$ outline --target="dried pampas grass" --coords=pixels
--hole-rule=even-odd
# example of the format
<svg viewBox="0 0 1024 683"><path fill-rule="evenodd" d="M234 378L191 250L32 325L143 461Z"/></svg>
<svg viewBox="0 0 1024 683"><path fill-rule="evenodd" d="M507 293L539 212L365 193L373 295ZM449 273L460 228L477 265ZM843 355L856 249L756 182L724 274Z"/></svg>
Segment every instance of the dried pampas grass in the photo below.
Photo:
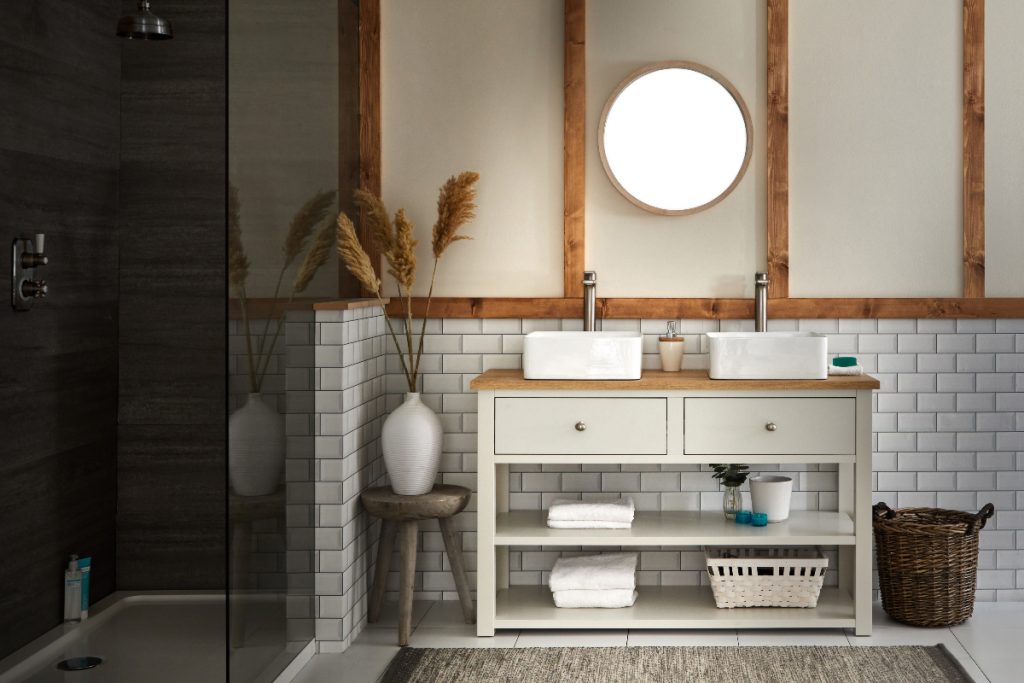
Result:
<svg viewBox="0 0 1024 683"><path fill-rule="evenodd" d="M389 263L389 272L395 279L399 286L404 288L410 295L415 281L415 271L417 262L415 254L415 248L418 243L413 237L413 225L408 219L404 210L400 208L395 217L396 239L393 249L385 255Z"/></svg>
<svg viewBox="0 0 1024 683"><path fill-rule="evenodd" d="M344 213L340 213L337 220L338 240L338 252L345 266L368 291L379 296L381 282L376 275L370 259L360 243L351 220Z"/></svg>
<svg viewBox="0 0 1024 683"><path fill-rule="evenodd" d="M437 204L438 217L433 229L433 254L435 259L439 259L450 244L455 241L473 238L457 234L458 229L475 217L476 206L475 202L476 196L475 184L479 179L479 172L467 171L451 177L445 182L440 191Z"/></svg>
<svg viewBox="0 0 1024 683"><path fill-rule="evenodd" d="M373 243L388 262L388 272L395 280L405 308L405 346L403 350L384 305L380 288L381 283L367 254L360 242L351 220L342 212L338 217L338 252L345 266L367 290L378 297L390 334L395 345L410 392L416 392L426 324L440 257L453 242L472 238L458 234L458 229L475 217L476 183L479 179L479 173L468 171L448 179L441 188L437 204L438 214L432 237L433 266L418 346L414 351L412 302L417 263L415 249L418 243L413 237L414 227L403 208L395 214L393 226L381 199L361 189L355 192L355 202L361 210Z"/></svg>
<svg viewBox="0 0 1024 683"><path fill-rule="evenodd" d="M367 191L361 189L354 192L354 200L357 206L362 212L374 243L381 254L387 254L394 249L396 239L387 209L380 198Z"/></svg>
<svg viewBox="0 0 1024 683"><path fill-rule="evenodd" d="M334 191L319 191L308 200L304 204L292 219L283 247L284 259L284 268L289 267L302 252L308 239L315 227L325 219L334 202L336 194Z"/></svg>
<svg viewBox="0 0 1024 683"><path fill-rule="evenodd" d="M293 295L304 291L320 267L325 263L337 244L337 233L331 220L324 220L317 232L312 245L306 255L293 284Z"/></svg>

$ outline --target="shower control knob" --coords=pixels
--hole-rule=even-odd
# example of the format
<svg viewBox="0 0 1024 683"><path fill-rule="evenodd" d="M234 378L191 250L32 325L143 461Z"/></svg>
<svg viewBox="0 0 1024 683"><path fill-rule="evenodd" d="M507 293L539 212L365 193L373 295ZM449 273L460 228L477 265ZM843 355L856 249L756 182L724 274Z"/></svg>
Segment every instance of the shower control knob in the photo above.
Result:
<svg viewBox="0 0 1024 683"><path fill-rule="evenodd" d="M48 292L48 286L45 280L27 280L22 282L21 291L22 295L26 298L43 298L47 296Z"/></svg>

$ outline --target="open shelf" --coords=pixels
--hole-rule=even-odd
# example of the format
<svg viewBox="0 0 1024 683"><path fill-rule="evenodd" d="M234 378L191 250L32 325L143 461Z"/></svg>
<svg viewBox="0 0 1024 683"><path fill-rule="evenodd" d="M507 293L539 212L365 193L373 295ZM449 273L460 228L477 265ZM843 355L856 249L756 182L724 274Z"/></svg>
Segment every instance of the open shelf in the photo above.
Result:
<svg viewBox="0 0 1024 683"><path fill-rule="evenodd" d="M847 513L810 511L792 511L787 521L762 527L739 525L725 518L721 511L683 512L637 512L631 529L553 529L546 526L546 511L514 511L497 515L495 544L503 546L669 546L732 545L742 546L817 545L855 545L854 523Z"/></svg>
<svg viewBox="0 0 1024 683"><path fill-rule="evenodd" d="M710 586L660 587L638 587L639 596L633 607L617 609L568 609L555 607L550 590L545 586L502 588L497 594L495 628L524 629L578 628L583 629L636 629L837 628L855 627L854 601L847 593L836 588L823 588L816 608L745 608L717 609Z"/></svg>

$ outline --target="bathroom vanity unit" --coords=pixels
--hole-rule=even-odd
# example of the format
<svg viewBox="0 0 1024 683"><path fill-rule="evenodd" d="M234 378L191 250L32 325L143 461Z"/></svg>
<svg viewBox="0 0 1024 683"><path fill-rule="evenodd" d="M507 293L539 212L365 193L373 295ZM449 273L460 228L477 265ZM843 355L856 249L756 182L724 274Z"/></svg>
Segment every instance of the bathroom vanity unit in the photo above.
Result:
<svg viewBox="0 0 1024 683"><path fill-rule="evenodd" d="M871 395L880 383L870 376L831 377L824 380L710 380L705 370L674 373L647 371L636 381L524 380L521 370L490 370L474 379L470 387L478 392L478 485L477 612L478 636L493 636L496 629L620 629L853 628L858 636L871 634L871 459ZM760 464L834 463L838 465L838 512L793 511L788 521L759 528L728 522L721 511L637 512L630 530L572 530L547 528L545 511L509 511L509 466L543 464L706 464L710 462ZM639 586L640 597L632 607L620 609L556 609L547 586L509 586L508 550L513 546L543 546L550 548L693 546L812 546L839 546L839 587L824 587L816 608L716 608L710 586Z"/></svg>

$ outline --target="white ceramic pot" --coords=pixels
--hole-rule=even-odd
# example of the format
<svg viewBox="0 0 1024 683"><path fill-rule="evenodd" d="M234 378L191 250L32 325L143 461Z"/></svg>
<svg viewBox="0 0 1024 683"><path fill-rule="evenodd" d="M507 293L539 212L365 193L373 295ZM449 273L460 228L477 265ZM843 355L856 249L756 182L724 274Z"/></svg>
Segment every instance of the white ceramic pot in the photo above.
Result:
<svg viewBox="0 0 1024 683"><path fill-rule="evenodd" d="M769 523L781 522L788 519L790 508L793 481L790 477L778 475L759 475L748 479L750 484L752 511L756 513L766 513Z"/></svg>
<svg viewBox="0 0 1024 683"><path fill-rule="evenodd" d="M239 495L246 496L268 495L276 491L281 482L284 464L285 446L283 416L265 402L259 393L250 393L244 406L233 413L229 420L228 470L232 490Z"/></svg>
<svg viewBox="0 0 1024 683"><path fill-rule="evenodd" d="M421 401L419 393L406 393L404 402L385 419L381 435L384 461L392 488L399 495L419 495L429 492L434 484L440 462L443 431L440 421L435 413Z"/></svg>

